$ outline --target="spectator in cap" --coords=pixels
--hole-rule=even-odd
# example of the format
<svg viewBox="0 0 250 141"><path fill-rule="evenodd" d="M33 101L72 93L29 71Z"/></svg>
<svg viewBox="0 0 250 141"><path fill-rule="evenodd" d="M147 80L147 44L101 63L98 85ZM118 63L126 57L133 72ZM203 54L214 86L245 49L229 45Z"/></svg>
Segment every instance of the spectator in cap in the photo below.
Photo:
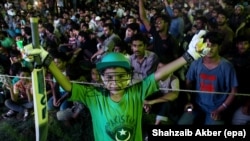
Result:
<svg viewBox="0 0 250 141"><path fill-rule="evenodd" d="M96 32L98 25L97 24L97 20L98 22L101 18L94 13L91 15L91 18L88 24L89 24L89 30L91 30L91 32Z"/></svg>
<svg viewBox="0 0 250 141"><path fill-rule="evenodd" d="M229 18L229 22L228 20L229 25L234 32L235 32L240 25L245 19L246 17L244 11L244 7L242 5L238 4L234 7L234 11L233 13Z"/></svg>

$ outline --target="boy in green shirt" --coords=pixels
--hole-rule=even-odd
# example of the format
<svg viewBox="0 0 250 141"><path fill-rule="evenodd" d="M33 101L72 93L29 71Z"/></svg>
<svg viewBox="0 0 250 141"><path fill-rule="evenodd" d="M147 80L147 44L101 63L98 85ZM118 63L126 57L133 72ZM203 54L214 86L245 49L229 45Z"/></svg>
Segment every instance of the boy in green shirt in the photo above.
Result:
<svg viewBox="0 0 250 141"><path fill-rule="evenodd" d="M37 49L32 49L32 45L25 46L27 54L32 55L39 54L44 65L46 66L56 79L59 84L63 87L65 91L72 92L68 100L76 101L80 101L88 107L91 113L95 140L98 141L129 140L134 141L142 141L142 129L141 124L144 99L158 90L157 82L189 62L189 63L207 53L210 50L205 47L198 53L195 47L197 43L206 32L202 31L195 36L190 44L188 51L181 57L166 65L156 72L147 77L139 83L130 86L130 82L132 75L132 69L129 61L123 54L114 52L108 53L96 64L97 70L99 71L103 84L103 88L87 85L80 85L69 81L56 66L53 60L43 48Z"/></svg>

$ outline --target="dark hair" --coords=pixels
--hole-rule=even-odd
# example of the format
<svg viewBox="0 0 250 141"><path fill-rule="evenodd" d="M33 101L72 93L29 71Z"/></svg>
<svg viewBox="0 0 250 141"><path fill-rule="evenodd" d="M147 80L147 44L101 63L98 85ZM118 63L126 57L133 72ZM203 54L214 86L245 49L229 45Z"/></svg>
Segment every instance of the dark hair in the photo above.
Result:
<svg viewBox="0 0 250 141"><path fill-rule="evenodd" d="M127 25L127 28L129 28L133 30L134 31L135 31L139 32L140 30L140 25L137 23L131 23Z"/></svg>
<svg viewBox="0 0 250 141"><path fill-rule="evenodd" d="M221 33L216 31L211 31L213 32L209 32L204 36L204 40L207 40L208 39L211 43L221 45L223 41L224 37L225 36Z"/></svg>
<svg viewBox="0 0 250 141"><path fill-rule="evenodd" d="M203 24L207 23L208 21L206 17L204 16L198 16L200 17L196 17L195 20L200 20L202 23Z"/></svg>
<svg viewBox="0 0 250 141"><path fill-rule="evenodd" d="M170 26L171 19L168 15L164 14L157 14L155 19L160 18L164 21L168 23L169 23Z"/></svg>
<svg viewBox="0 0 250 141"><path fill-rule="evenodd" d="M146 36L145 36L142 34L139 33L134 35L131 37L131 42L138 40L143 42L144 44L148 44L148 40L147 40Z"/></svg>
<svg viewBox="0 0 250 141"><path fill-rule="evenodd" d="M80 31L78 35L79 36L83 37L87 40L90 38L88 33L83 31Z"/></svg>
<svg viewBox="0 0 250 141"><path fill-rule="evenodd" d="M108 27L110 30L114 30L114 25L111 23L106 23L102 26L104 27Z"/></svg>
<svg viewBox="0 0 250 141"><path fill-rule="evenodd" d="M128 15L126 16L127 20L130 19L134 19L136 22L136 18L130 15Z"/></svg>
<svg viewBox="0 0 250 141"><path fill-rule="evenodd" d="M50 53L53 58L57 58L63 61L67 62L69 59L69 57L63 52L54 51L50 52Z"/></svg>
<svg viewBox="0 0 250 141"><path fill-rule="evenodd" d="M31 27L25 26L23 29L25 33L26 34L30 36L31 34Z"/></svg>
<svg viewBox="0 0 250 141"><path fill-rule="evenodd" d="M15 36L15 38L23 35L20 33L16 33Z"/></svg>
<svg viewBox="0 0 250 141"><path fill-rule="evenodd" d="M221 14L219 15L224 15L227 19L229 17L229 13L223 9L219 9L218 11L218 15Z"/></svg>
<svg viewBox="0 0 250 141"><path fill-rule="evenodd" d="M51 33L55 32L54 31L54 28L53 24L49 23L46 23L44 26L46 30L47 30Z"/></svg>
<svg viewBox="0 0 250 141"><path fill-rule="evenodd" d="M250 42L249 37L242 35L238 36L237 36L235 40L235 43L244 42L245 41L249 42L249 40Z"/></svg>
<svg viewBox="0 0 250 141"><path fill-rule="evenodd" d="M16 75L19 73L20 68L22 68L22 66L21 62L16 62L12 64L11 63L10 69L12 73L11 75L15 76Z"/></svg>
<svg viewBox="0 0 250 141"><path fill-rule="evenodd" d="M73 64L68 64L66 68L66 74L69 78L71 80L77 80L78 79L83 75L82 70L80 66L81 65Z"/></svg>
<svg viewBox="0 0 250 141"><path fill-rule="evenodd" d="M119 47L122 53L124 51L128 52L128 44L124 41L123 40L117 44L116 43L116 47Z"/></svg>
<svg viewBox="0 0 250 141"><path fill-rule="evenodd" d="M73 22L72 26L71 26L73 30L80 30L80 25L74 22Z"/></svg>
<svg viewBox="0 0 250 141"><path fill-rule="evenodd" d="M18 74L22 73L20 72L31 73L31 70L27 67L21 67L18 72Z"/></svg>
<svg viewBox="0 0 250 141"><path fill-rule="evenodd" d="M10 51L10 57L14 57L21 56L21 52L19 50L13 49Z"/></svg>

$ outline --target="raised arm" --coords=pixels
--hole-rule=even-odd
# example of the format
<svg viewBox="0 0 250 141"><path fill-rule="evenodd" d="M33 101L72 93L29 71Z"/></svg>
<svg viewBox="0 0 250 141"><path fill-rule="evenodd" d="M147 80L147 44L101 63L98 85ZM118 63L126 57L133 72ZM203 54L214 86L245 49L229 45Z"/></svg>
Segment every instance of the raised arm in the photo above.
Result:
<svg viewBox="0 0 250 141"><path fill-rule="evenodd" d="M71 92L72 86L71 82L70 82L66 76L61 72L53 61L51 61L51 62L48 66L49 71L50 71L56 80L60 85L61 86L62 86L65 91L70 92Z"/></svg>
<svg viewBox="0 0 250 141"><path fill-rule="evenodd" d="M68 79L59 69L53 61L53 59L46 50L43 49L43 47L38 48L34 49L33 50L32 44L31 44L24 46L25 52L28 56L32 56L39 55L41 59L42 63L43 61L43 66L44 66L49 69L49 70L54 77L60 85L61 86L62 86L65 91L71 92L72 86L71 82Z"/></svg>
<svg viewBox="0 0 250 141"><path fill-rule="evenodd" d="M201 57L202 56L206 55L210 50L211 49L207 47L206 43L203 43L203 39L202 36L206 34L206 31L204 30L200 30L198 34L194 35L190 43L189 42L189 47L187 51L187 52L184 53L183 56L182 56L175 60L167 64L161 68L157 71L155 73L155 80L158 81L165 78L166 77L171 73L176 71L178 69L185 65L187 62L189 63Z"/></svg>
<svg viewBox="0 0 250 141"><path fill-rule="evenodd" d="M164 78L171 73L174 72L186 64L187 62L182 55L180 58L179 56L179 58L175 60L170 63L169 63L163 67L159 69L159 70L155 72L155 80L158 81Z"/></svg>
<svg viewBox="0 0 250 141"><path fill-rule="evenodd" d="M172 16L173 18L174 14L171 4L167 1L169 0L163 0L164 6L165 4L165 9L167 13L171 18Z"/></svg>
<svg viewBox="0 0 250 141"><path fill-rule="evenodd" d="M140 18L145 27L147 31L149 31L151 27L149 19L147 18L145 9L144 4L144 0L139 0L139 12Z"/></svg>

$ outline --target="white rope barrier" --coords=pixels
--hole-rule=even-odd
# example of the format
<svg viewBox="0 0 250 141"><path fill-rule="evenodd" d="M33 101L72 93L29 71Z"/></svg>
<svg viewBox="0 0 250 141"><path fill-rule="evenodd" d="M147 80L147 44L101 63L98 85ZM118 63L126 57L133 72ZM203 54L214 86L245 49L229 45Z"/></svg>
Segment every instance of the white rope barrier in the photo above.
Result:
<svg viewBox="0 0 250 141"><path fill-rule="evenodd" d="M205 91L193 90L183 89L179 89L163 88L158 88L161 90L167 91L165 90L172 91L177 91L181 92L194 93L199 93L214 94L230 94L232 93L222 92L213 92ZM4 83L6 81L5 79L17 77L20 78L30 79L31 81L31 77L21 77L17 76L5 75L0 75L0 82ZM75 81L71 81L72 83L83 84L87 85L100 86L100 87L104 85L101 83L84 82ZM240 96L250 96L250 93L246 94L248 93L236 93L233 95ZM51 79L45 79L45 81L54 81Z"/></svg>

